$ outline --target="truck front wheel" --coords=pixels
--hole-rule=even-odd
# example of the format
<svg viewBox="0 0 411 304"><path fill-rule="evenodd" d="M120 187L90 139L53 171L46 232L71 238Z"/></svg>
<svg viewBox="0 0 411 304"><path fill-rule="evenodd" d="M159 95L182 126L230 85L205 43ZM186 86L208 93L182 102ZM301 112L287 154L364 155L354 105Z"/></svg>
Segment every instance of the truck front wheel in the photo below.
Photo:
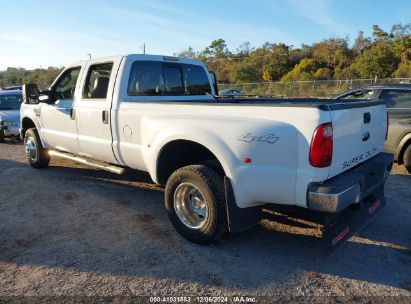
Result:
<svg viewBox="0 0 411 304"><path fill-rule="evenodd" d="M228 231L228 227L225 202L224 184L222 176L212 169L203 165L190 165L177 170L172 174L168 180L165 191L165 204L170 220L174 227L182 236L191 241L197 243L210 243L220 238Z"/></svg>
<svg viewBox="0 0 411 304"><path fill-rule="evenodd" d="M411 144L409 144L404 153L403 158L403 162L405 167L410 174L411 172Z"/></svg>
<svg viewBox="0 0 411 304"><path fill-rule="evenodd" d="M48 167L50 161L50 157L48 153L48 150L44 148L40 140L37 130L33 128L27 130L25 134L24 141L25 153L28 161L32 167L37 168L43 168Z"/></svg>

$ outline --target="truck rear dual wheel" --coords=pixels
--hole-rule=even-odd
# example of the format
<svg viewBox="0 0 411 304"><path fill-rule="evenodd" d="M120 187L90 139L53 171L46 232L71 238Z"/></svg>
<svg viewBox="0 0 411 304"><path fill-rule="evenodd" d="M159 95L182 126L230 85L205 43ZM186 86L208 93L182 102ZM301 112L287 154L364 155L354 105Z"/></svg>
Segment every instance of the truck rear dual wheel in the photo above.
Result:
<svg viewBox="0 0 411 304"><path fill-rule="evenodd" d="M403 158L403 162L405 167L410 174L411 172L411 144L409 144L404 153Z"/></svg>
<svg viewBox="0 0 411 304"><path fill-rule="evenodd" d="M190 165L177 170L172 174L168 180L165 191L165 205L171 222L175 229L184 237L192 242L204 244L213 242L223 236L228 230L228 226L225 199L223 176L214 170L204 165Z"/></svg>
<svg viewBox="0 0 411 304"><path fill-rule="evenodd" d="M48 149L45 149L42 144L40 138L36 129L32 128L27 130L25 134L24 141L25 153L28 161L32 167L37 168L43 168L48 167L50 161L50 157L48 153Z"/></svg>

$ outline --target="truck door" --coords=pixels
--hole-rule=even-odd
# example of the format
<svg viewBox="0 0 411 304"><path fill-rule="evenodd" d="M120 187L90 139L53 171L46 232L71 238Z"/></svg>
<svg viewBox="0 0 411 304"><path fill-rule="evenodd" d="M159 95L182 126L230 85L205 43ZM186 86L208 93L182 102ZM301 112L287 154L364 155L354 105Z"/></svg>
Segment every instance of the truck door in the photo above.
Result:
<svg viewBox="0 0 411 304"><path fill-rule="evenodd" d="M78 90L78 86L80 73L82 71L81 66L76 66L66 70L54 83L51 89L54 93L56 100L53 104L41 103L41 109L42 133L47 144L52 147L61 150L73 153L79 153L79 145L77 139L77 130L76 123L73 116L72 108L75 98L75 94Z"/></svg>
<svg viewBox="0 0 411 304"><path fill-rule="evenodd" d="M121 57L116 59L103 61L89 61L86 66L84 75L82 80L81 93L75 105L75 112L80 150L80 154L89 157L111 163L118 163L113 153L112 146L111 121L110 113L116 76L121 61Z"/></svg>

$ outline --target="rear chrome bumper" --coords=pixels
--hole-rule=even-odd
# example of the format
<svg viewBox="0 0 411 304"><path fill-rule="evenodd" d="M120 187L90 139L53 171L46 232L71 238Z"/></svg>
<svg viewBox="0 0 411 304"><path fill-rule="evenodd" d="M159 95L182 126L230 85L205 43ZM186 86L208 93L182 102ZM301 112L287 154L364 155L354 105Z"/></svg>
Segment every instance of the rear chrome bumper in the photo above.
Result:
<svg viewBox="0 0 411 304"><path fill-rule="evenodd" d="M368 197L372 195L379 197L384 196L383 190L385 181L388 176L393 164L393 154L385 153L381 153L361 164L360 166L336 176L330 179L320 183L315 182L310 184L308 188L308 205L310 209L317 211L332 213L338 212L353 204L358 204Z"/></svg>

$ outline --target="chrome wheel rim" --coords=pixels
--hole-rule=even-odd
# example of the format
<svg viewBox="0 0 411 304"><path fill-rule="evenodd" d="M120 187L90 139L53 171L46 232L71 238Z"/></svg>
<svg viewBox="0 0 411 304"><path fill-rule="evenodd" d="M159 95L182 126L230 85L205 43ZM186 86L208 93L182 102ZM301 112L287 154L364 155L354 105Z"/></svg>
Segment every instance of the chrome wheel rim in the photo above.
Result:
<svg viewBox="0 0 411 304"><path fill-rule="evenodd" d="M207 203L202 192L194 185L190 183L185 182L180 184L176 189L174 195L174 209L178 217L182 223L186 226L191 229L199 229L204 226L207 220L208 216L208 208Z"/></svg>
<svg viewBox="0 0 411 304"><path fill-rule="evenodd" d="M26 155L30 160L34 162L36 160L37 154L36 144L33 138L29 137L31 138L28 138L25 145L25 149Z"/></svg>

